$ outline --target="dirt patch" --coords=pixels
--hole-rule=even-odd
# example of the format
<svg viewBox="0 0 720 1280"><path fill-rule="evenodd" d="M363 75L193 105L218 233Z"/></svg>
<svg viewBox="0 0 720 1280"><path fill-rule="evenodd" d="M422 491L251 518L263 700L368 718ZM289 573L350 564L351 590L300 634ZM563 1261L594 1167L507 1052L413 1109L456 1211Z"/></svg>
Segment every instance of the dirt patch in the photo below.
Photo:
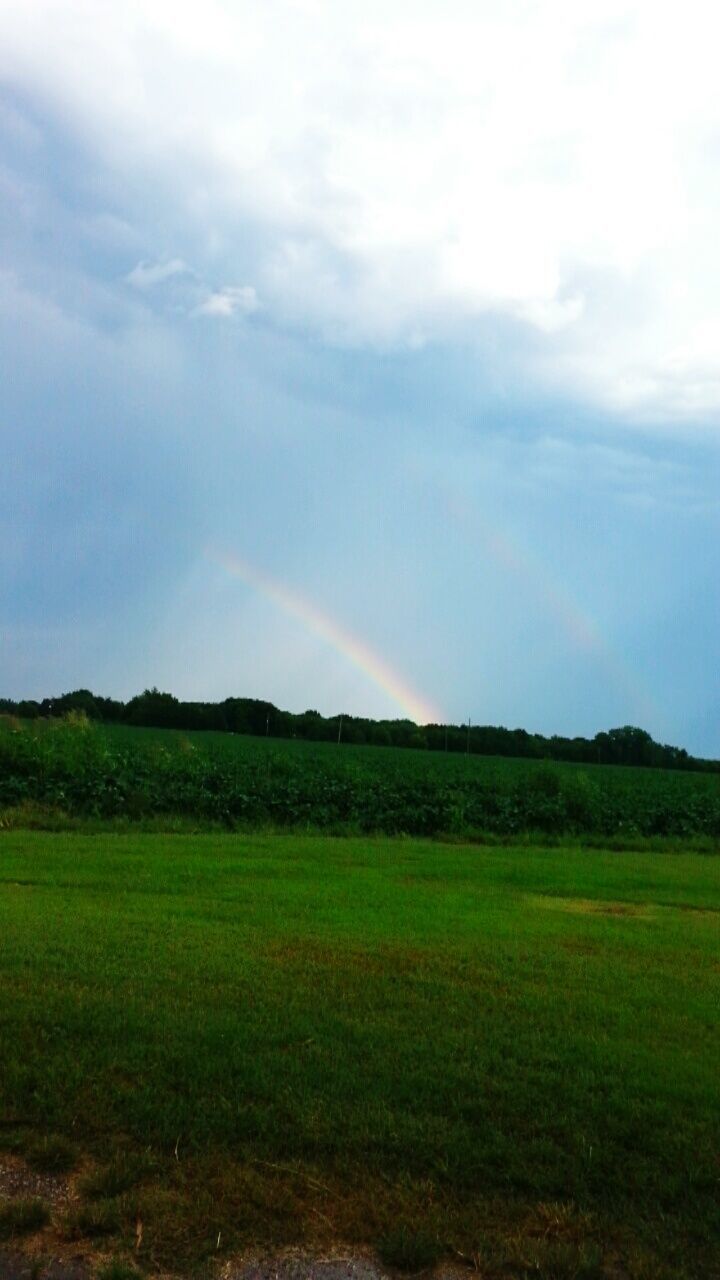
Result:
<svg viewBox="0 0 720 1280"><path fill-rule="evenodd" d="M308 1255L256 1258L226 1263L217 1273L219 1280L388 1280L387 1273L370 1259L355 1257L314 1258ZM0 1277L4 1280L91 1280L92 1272L82 1260L65 1261L54 1259L43 1260L0 1250ZM458 1280L457 1269L442 1267L434 1272L434 1280Z"/></svg>
<svg viewBox="0 0 720 1280"><path fill-rule="evenodd" d="M90 1280L93 1274L90 1258L94 1257L90 1241L79 1243L64 1240L58 1232L58 1221L77 1199L75 1187L78 1171L68 1174L40 1172L31 1169L21 1157L3 1152L0 1156L0 1203L39 1199L50 1208L51 1221L38 1231L23 1238L18 1238L0 1247L0 1280Z"/></svg>
<svg viewBox="0 0 720 1280"><path fill-rule="evenodd" d="M559 944L563 950L572 954L587 957L596 957L604 953L604 948L599 945L588 941L584 939L572 938L565 938L560 940Z"/></svg>
<svg viewBox="0 0 720 1280"><path fill-rule="evenodd" d="M279 1254L250 1256L243 1259L226 1262L218 1273L218 1280L388 1280L389 1275L398 1274L386 1270L373 1255L356 1250L314 1256L303 1251L289 1250ZM461 1280L467 1273L466 1269L448 1263L432 1268L433 1280Z"/></svg>
<svg viewBox="0 0 720 1280"><path fill-rule="evenodd" d="M637 904L624 902L554 896L549 894L529 895L528 901L534 906L539 906L548 909L573 914L598 915L613 917L629 917L647 919L653 916L654 908L648 904L641 903Z"/></svg>
<svg viewBox="0 0 720 1280"><path fill-rule="evenodd" d="M66 1206L74 1198L69 1175L36 1172L30 1169L22 1158L7 1154L0 1154L0 1199L40 1199L46 1202L54 1209Z"/></svg>
<svg viewBox="0 0 720 1280"><path fill-rule="evenodd" d="M596 910L598 914L617 916L641 916L645 917L649 915L649 911L626 904L611 903L597 906Z"/></svg>
<svg viewBox="0 0 720 1280"><path fill-rule="evenodd" d="M316 1257L306 1253L291 1251L278 1255L256 1256L225 1262L216 1273L218 1280L388 1280L388 1272L370 1256L362 1256L356 1253ZM4 1280L91 1280L93 1271L83 1259L60 1259L0 1250L0 1277ZM458 1269L451 1266L441 1266L433 1271L434 1280L459 1280Z"/></svg>
<svg viewBox="0 0 720 1280"><path fill-rule="evenodd" d="M63 1261L56 1259L45 1260L39 1257L31 1257L27 1255L0 1250L0 1275L3 1280L90 1280L91 1273L82 1261Z"/></svg>
<svg viewBox="0 0 720 1280"><path fill-rule="evenodd" d="M380 943L373 947L364 947L353 943L342 947L308 939L301 942L285 942L267 947L266 954L272 961L291 967L297 967L304 971L315 968L324 970L334 975L339 972L354 974L361 972L383 975L391 968L396 971L416 972L419 968L428 966L433 960L432 952L421 948Z"/></svg>
<svg viewBox="0 0 720 1280"><path fill-rule="evenodd" d="M690 913L699 917L703 917L720 915L720 909L714 907L700 906L684 903L669 903L664 905L676 909L684 913Z"/></svg>
<svg viewBox="0 0 720 1280"><path fill-rule="evenodd" d="M288 1254L250 1258L225 1264L220 1272L220 1280L387 1280L386 1274L371 1259L354 1256L336 1256L315 1258L306 1254L293 1252Z"/></svg>

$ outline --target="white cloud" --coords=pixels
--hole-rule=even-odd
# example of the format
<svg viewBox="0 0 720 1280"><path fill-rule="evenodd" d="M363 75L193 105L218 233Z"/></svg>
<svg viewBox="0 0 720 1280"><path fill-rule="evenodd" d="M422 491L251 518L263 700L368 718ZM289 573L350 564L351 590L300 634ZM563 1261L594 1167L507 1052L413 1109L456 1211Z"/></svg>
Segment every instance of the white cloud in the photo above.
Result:
<svg viewBox="0 0 720 1280"><path fill-rule="evenodd" d="M251 286L227 286L210 294L195 310L195 314L199 315L221 317L230 317L237 312L247 315L251 314L258 309L258 302L255 289Z"/></svg>
<svg viewBox="0 0 720 1280"><path fill-rule="evenodd" d="M176 276L186 274L189 270L182 260L176 258L169 261L152 263L141 261L126 275L126 282L136 288L143 290L151 288Z"/></svg>
<svg viewBox="0 0 720 1280"><path fill-rule="evenodd" d="M205 279L252 274L269 317L314 328L332 342L411 343L473 332L479 316L504 315L534 333L527 373L635 416L720 417L720 353L713 328L720 291L720 106L716 68L720 12L711 0L690 0L681 7L651 0L502 0L480 6L474 0L306 1L155 0L128 0L121 6L106 0L0 0L0 71L46 102L121 179L148 186L148 242L164 241L168 221ZM185 269L180 259L138 263L127 279L143 290ZM198 304L203 314L224 316L249 308L237 292L225 287ZM51 47L43 36L48 28L62 33Z"/></svg>

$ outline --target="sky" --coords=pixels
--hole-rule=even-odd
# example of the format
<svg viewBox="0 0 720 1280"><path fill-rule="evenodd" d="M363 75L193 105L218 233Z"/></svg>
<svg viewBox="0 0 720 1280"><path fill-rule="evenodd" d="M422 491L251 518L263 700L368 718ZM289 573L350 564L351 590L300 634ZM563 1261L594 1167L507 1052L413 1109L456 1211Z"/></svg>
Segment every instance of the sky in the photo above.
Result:
<svg viewBox="0 0 720 1280"><path fill-rule="evenodd" d="M492 723L572 736L630 723L699 754L720 756L720 606L720 96L716 87L720 13L710 2L531 0L362 0L171 0L0 0L0 696L38 698L81 686L124 699L153 684L192 700L254 695L291 710Z"/></svg>

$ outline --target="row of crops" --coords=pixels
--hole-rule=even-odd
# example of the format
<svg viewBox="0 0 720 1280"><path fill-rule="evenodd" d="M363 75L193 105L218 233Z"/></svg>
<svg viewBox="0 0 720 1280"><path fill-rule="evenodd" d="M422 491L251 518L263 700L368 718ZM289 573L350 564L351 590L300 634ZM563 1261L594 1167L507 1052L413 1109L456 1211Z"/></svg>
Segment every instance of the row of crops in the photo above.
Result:
<svg viewBox="0 0 720 1280"><path fill-rule="evenodd" d="M720 781L714 775L692 775L650 770L574 766L483 758L459 760L434 753L403 753L375 748L316 750L305 744L256 744L257 740L239 738L233 749L221 748L203 735L154 737L139 729L117 737L78 718L32 730L13 720L0 727L0 813L35 805L76 818L138 819L171 814L234 827L272 826L424 835L488 833L511 835L534 831L558 834L720 836Z"/></svg>

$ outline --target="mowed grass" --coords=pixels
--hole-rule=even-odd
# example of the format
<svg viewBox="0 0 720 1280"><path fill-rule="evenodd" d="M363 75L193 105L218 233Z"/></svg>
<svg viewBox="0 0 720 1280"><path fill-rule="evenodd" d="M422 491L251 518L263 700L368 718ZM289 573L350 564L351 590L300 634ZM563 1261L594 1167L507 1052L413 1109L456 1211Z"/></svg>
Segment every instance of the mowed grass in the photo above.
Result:
<svg viewBox="0 0 720 1280"><path fill-rule="evenodd" d="M720 1274L720 860L696 854L626 854L531 848L491 849L412 840L239 836L78 835L12 832L0 839L0 1137L28 1150L43 1136L66 1140L96 1166L87 1199L127 1244L143 1222L140 1262L187 1267L239 1247L340 1241L378 1245L393 1260L446 1256L474 1264L486 1276L704 1276Z"/></svg>

